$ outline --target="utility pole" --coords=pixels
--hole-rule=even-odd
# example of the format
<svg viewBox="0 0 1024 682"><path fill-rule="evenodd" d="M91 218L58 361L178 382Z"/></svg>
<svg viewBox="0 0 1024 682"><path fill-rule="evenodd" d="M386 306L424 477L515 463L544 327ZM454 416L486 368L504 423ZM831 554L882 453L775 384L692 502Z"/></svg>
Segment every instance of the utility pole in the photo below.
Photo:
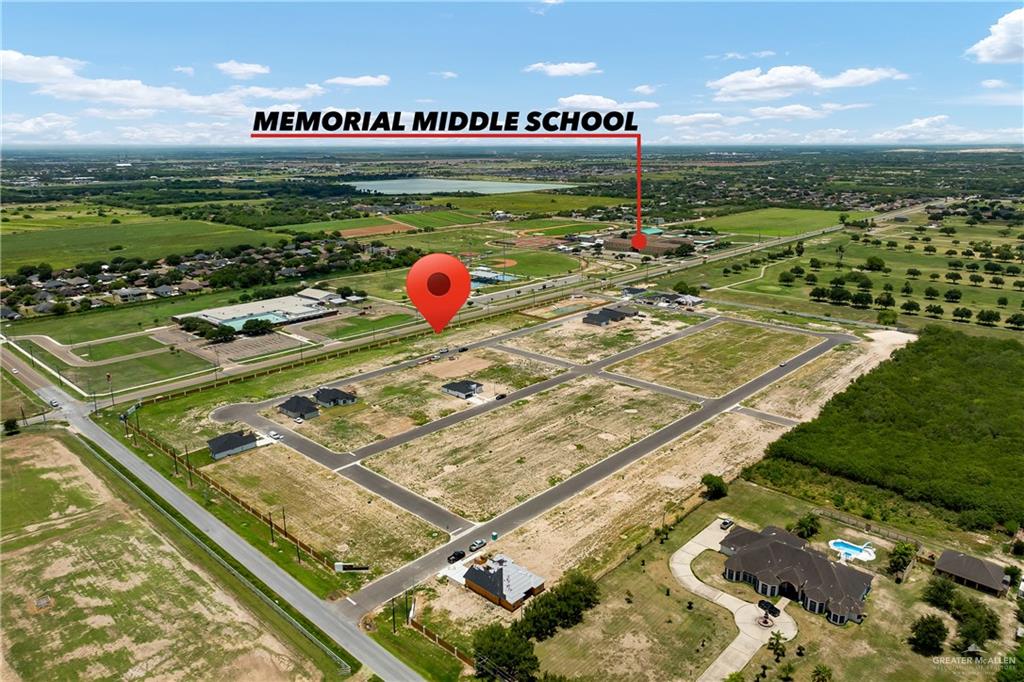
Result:
<svg viewBox="0 0 1024 682"><path fill-rule="evenodd" d="M186 470L188 474L189 483L189 487L191 488L193 487L192 472L192 466L190 462L189 453L187 448L185 452Z"/></svg>
<svg viewBox="0 0 1024 682"><path fill-rule="evenodd" d="M393 634L397 632L396 620L395 607L395 600L392 596L391 603L391 610L392 620Z"/></svg>
<svg viewBox="0 0 1024 682"><path fill-rule="evenodd" d="M108 384L108 387L110 399L110 406L113 407L114 403L112 388L112 378L109 372L106 375L106 380Z"/></svg>
<svg viewBox="0 0 1024 682"><path fill-rule="evenodd" d="M274 526L272 515L272 511L268 512L269 521L270 537L270 541L271 545L275 545Z"/></svg>
<svg viewBox="0 0 1024 682"><path fill-rule="evenodd" d="M285 535L289 534L288 533L287 528L287 524L285 512L285 508L283 506L281 510L282 518L283 530Z"/></svg>
<svg viewBox="0 0 1024 682"><path fill-rule="evenodd" d="M20 406L20 410L22 419L24 425L27 426L27 420L25 415L24 406Z"/></svg>

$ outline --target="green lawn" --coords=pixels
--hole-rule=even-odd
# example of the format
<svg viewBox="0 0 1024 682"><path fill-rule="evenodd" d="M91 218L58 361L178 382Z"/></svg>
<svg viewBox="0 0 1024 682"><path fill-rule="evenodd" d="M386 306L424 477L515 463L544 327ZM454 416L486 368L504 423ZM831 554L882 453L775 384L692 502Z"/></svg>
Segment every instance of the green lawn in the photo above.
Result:
<svg viewBox="0 0 1024 682"><path fill-rule="evenodd" d="M166 348L165 345L148 336L137 336L129 338L77 347L72 352L84 359L95 362L151 350Z"/></svg>
<svg viewBox="0 0 1024 682"><path fill-rule="evenodd" d="M511 274L534 278L547 277L562 275L578 270L580 265L578 259L559 253L539 251L510 251L503 257L516 263L505 267L501 266L502 256L483 260L485 264L499 271L504 270Z"/></svg>
<svg viewBox="0 0 1024 682"><path fill-rule="evenodd" d="M160 258L174 253L187 252L197 248L207 249L244 244L258 245L277 239L271 235L239 227L205 222L154 218L146 222L65 229L55 229L5 236L3 267L4 273L16 271L18 267L46 262L56 268L68 267L79 263L100 260L106 261L115 256L136 257L145 259ZM114 246L124 247L114 250Z"/></svg>
<svg viewBox="0 0 1024 682"><path fill-rule="evenodd" d="M22 206L8 206L2 211L3 220L0 224L0 235L7 237L17 234L86 227L104 227L118 224L112 220L117 220L123 226L154 221L154 217L136 210L91 204L53 203Z"/></svg>
<svg viewBox="0 0 1024 682"><path fill-rule="evenodd" d="M49 407L23 384L20 380L4 367L0 373L0 420L11 418L21 419L23 414L28 417L48 411Z"/></svg>
<svg viewBox="0 0 1024 682"><path fill-rule="evenodd" d="M438 228L483 222L480 218L452 211L439 211L414 214L405 214L393 216L395 220L419 228Z"/></svg>
<svg viewBox="0 0 1024 682"><path fill-rule="evenodd" d="M348 229L384 226L393 226L396 231L401 229L400 225L381 217L367 217L363 218L357 218L309 223L284 225L273 228L274 231L293 231L309 233L343 231Z"/></svg>
<svg viewBox="0 0 1024 682"><path fill-rule="evenodd" d="M450 203L461 209L480 212L490 212L494 210L503 210L510 213L520 214L533 213L551 213L588 208L594 206L629 204L633 199L622 197L569 195L571 194L557 194L538 191L467 197L456 196L450 197L435 197L424 202L430 204L445 204Z"/></svg>
<svg viewBox="0 0 1024 682"><path fill-rule="evenodd" d="M553 237L558 236L563 236L569 234L588 234L606 229L612 225L604 223L598 223L576 221L570 224L538 230L536 234Z"/></svg>
<svg viewBox="0 0 1024 682"><path fill-rule="evenodd" d="M395 248L412 247L428 252L471 253L500 253L500 247L490 246L487 242L501 238L508 238L508 235L488 227L468 227L413 234L397 234L380 236L380 240Z"/></svg>
<svg viewBox="0 0 1024 682"><path fill-rule="evenodd" d="M539 218L505 223L508 227L517 231L530 231L543 230L563 226L569 223L577 222L567 218Z"/></svg>
<svg viewBox="0 0 1024 682"><path fill-rule="evenodd" d="M321 325L317 325L307 328L312 332L319 333L334 339L342 339L377 330L389 328L416 319L413 315L404 313L396 313L377 318L360 316L349 317L341 324L330 322Z"/></svg>
<svg viewBox="0 0 1024 682"><path fill-rule="evenodd" d="M699 229L711 228L720 232L729 232L743 234L758 234L766 238L791 236L839 224L839 215L843 212L822 210L802 209L767 208L708 219L694 225ZM848 212L850 220L875 214L867 213Z"/></svg>
<svg viewBox="0 0 1024 682"><path fill-rule="evenodd" d="M212 369L212 364L190 353L182 351L171 351L102 365L81 367L70 366L31 341L23 340L17 344L26 351L23 357L34 357L36 362L44 363L87 393L104 394L110 387L114 392L154 382L163 381L195 372ZM111 380L109 386L106 378L109 373Z"/></svg>
<svg viewBox="0 0 1024 682"><path fill-rule="evenodd" d="M369 633L374 640L430 682L456 682L460 679L463 667L458 660L435 644L429 641L421 634L406 625L402 611L404 603L400 600L396 600L395 632L393 631L390 606L386 607L373 620L374 629Z"/></svg>

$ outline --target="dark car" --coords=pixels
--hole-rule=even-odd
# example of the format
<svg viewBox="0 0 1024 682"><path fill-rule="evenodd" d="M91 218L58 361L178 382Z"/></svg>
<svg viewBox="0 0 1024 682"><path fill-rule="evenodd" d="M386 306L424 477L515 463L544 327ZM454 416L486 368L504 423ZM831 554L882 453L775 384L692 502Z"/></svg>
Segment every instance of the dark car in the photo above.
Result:
<svg viewBox="0 0 1024 682"><path fill-rule="evenodd" d="M495 395L495 400L502 400L507 397L507 394L503 393Z"/></svg>
<svg viewBox="0 0 1024 682"><path fill-rule="evenodd" d="M448 563L451 564L455 563L465 558L466 552L462 550L455 550L447 559Z"/></svg>
<svg viewBox="0 0 1024 682"><path fill-rule="evenodd" d="M470 349L467 347L460 347L458 350L458 352L463 353L461 352L466 352Z"/></svg>
<svg viewBox="0 0 1024 682"><path fill-rule="evenodd" d="M769 615L773 617L778 617L780 614L780 610L773 604L770 601L761 599L758 603L758 608L764 611Z"/></svg>

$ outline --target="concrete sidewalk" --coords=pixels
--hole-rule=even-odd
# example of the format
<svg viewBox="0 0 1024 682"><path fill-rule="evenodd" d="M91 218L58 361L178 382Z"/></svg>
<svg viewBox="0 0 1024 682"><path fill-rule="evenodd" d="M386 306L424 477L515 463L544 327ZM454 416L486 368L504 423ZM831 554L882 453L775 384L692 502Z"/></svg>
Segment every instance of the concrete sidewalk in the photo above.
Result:
<svg viewBox="0 0 1024 682"><path fill-rule="evenodd" d="M729 531L720 528L721 519L716 519L672 555L670 559L670 567L674 576L686 589L711 602L728 609L732 612L739 632L736 637L699 677L696 682L719 682L733 672L742 670L749 662L757 651L768 642L773 631L780 631L787 642L797 635L796 621L784 611L789 602L786 598L780 599L776 605L782 612L771 628L763 628L755 622L762 613L754 602L749 602L715 588L699 580L692 571L691 562L705 550L718 551L721 542ZM752 597L757 595L751 590Z"/></svg>

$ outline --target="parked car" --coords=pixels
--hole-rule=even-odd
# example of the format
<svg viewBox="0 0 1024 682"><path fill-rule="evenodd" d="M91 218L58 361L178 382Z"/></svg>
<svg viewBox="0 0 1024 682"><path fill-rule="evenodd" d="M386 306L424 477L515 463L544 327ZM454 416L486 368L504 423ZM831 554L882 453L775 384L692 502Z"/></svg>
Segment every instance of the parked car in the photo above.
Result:
<svg viewBox="0 0 1024 682"><path fill-rule="evenodd" d="M463 353L461 352L466 352L470 349L467 347L460 347L458 350L458 352Z"/></svg>
<svg viewBox="0 0 1024 682"><path fill-rule="evenodd" d="M440 355L439 354L435 354L431 356L430 355L430 360L435 361L440 359Z"/></svg>
<svg viewBox="0 0 1024 682"><path fill-rule="evenodd" d="M469 546L469 550L472 552L478 551L487 545L487 540L479 539L472 542Z"/></svg>
<svg viewBox="0 0 1024 682"><path fill-rule="evenodd" d="M19 374L19 370L16 368L11 368L12 375L13 374Z"/></svg>
<svg viewBox="0 0 1024 682"><path fill-rule="evenodd" d="M304 419L301 417L298 417L294 418L294 423L296 424L300 424L304 423Z"/></svg>
<svg viewBox="0 0 1024 682"><path fill-rule="evenodd" d="M785 367L788 363L787 361L783 361L779 363L779 367Z"/></svg>
<svg viewBox="0 0 1024 682"><path fill-rule="evenodd" d="M443 348L439 350L440 355L441 354L446 354L450 352L450 349L446 347Z"/></svg>
<svg viewBox="0 0 1024 682"><path fill-rule="evenodd" d="M283 436L277 432L273 430L272 430L268 432L268 436L272 439L276 440L280 440Z"/></svg>
<svg viewBox="0 0 1024 682"><path fill-rule="evenodd" d="M720 524L720 528L723 529L727 529L734 525L734 521L730 519L723 519L721 523Z"/></svg>
<svg viewBox="0 0 1024 682"><path fill-rule="evenodd" d="M503 393L501 393L496 395L495 400L502 400L507 397L507 394Z"/></svg>
<svg viewBox="0 0 1024 682"><path fill-rule="evenodd" d="M50 400L49 403L52 407L56 408L60 406L57 400Z"/></svg>
<svg viewBox="0 0 1024 682"><path fill-rule="evenodd" d="M466 552L462 550L456 550L447 558L448 564L453 564L465 558Z"/></svg>

